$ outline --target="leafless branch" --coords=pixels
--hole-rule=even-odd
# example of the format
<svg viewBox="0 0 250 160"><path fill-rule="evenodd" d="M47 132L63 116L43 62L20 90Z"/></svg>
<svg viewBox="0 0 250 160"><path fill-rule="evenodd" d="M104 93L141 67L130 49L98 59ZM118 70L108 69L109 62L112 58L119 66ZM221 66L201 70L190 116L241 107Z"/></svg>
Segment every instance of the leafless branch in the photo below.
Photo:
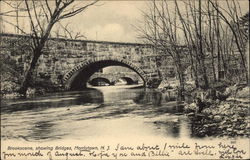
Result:
<svg viewBox="0 0 250 160"><path fill-rule="evenodd" d="M98 2L100 0L95 0L95 1L91 3L79 8L75 10L74 9L71 11L67 13L65 13L61 16L57 19L59 20L71 17L77 14L78 14L90 6L91 6ZM73 2L75 0L71 0L69 3L69 4Z"/></svg>
<svg viewBox="0 0 250 160"><path fill-rule="evenodd" d="M2 19L3 21L15 27L19 30L24 34L29 34L26 32L18 26L4 19Z"/></svg>

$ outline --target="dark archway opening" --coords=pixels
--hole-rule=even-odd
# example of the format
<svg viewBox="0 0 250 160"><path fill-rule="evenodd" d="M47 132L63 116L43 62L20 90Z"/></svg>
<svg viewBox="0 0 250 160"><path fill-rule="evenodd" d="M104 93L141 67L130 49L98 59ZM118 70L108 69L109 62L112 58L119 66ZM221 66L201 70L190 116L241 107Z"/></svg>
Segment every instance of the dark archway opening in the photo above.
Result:
<svg viewBox="0 0 250 160"><path fill-rule="evenodd" d="M74 72L74 73L67 81L66 87L67 86L69 90L82 90L86 88L87 88L87 83L90 77L96 72L103 68L110 66L121 66L126 67L132 70L138 74L142 79L145 86L146 81L144 76L143 78L141 74L140 76L140 72L133 68L129 65L125 63L113 60L102 60L101 61L93 62L89 63L89 64L84 66L78 70Z"/></svg>

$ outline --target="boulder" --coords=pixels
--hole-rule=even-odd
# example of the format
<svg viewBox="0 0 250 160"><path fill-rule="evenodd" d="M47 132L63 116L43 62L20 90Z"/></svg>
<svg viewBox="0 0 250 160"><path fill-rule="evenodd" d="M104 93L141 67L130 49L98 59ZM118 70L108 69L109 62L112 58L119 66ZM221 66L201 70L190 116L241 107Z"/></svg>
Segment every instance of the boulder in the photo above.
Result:
<svg viewBox="0 0 250 160"><path fill-rule="evenodd" d="M214 122L221 122L222 120L222 116L220 115L216 115L212 118L216 121Z"/></svg>
<svg viewBox="0 0 250 160"><path fill-rule="evenodd" d="M236 97L237 98L250 98L250 87L248 86L246 87L245 87L237 92Z"/></svg>
<svg viewBox="0 0 250 160"><path fill-rule="evenodd" d="M26 96L31 96L35 95L36 89L32 88L28 88L26 94L28 95Z"/></svg>
<svg viewBox="0 0 250 160"><path fill-rule="evenodd" d="M198 109L198 107L196 103L192 103L190 104L185 106L184 109L186 112L196 112Z"/></svg>
<svg viewBox="0 0 250 160"><path fill-rule="evenodd" d="M235 86L230 86L225 89L224 94L226 94L235 95L235 94L237 90L237 86L233 85Z"/></svg>

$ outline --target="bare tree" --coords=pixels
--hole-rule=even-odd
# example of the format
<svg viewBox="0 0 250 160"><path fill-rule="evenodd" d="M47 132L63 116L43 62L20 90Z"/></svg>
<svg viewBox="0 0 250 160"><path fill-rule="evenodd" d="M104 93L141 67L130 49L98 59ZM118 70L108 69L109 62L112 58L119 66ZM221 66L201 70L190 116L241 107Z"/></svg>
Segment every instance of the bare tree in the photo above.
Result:
<svg viewBox="0 0 250 160"><path fill-rule="evenodd" d="M189 22L187 22L187 19L191 19L189 17L187 6L186 4L186 21L180 11L179 6L176 0L175 1L175 5L177 10L178 16L182 25L183 30L186 43L187 46L189 46L188 49L189 56L191 64L192 73L194 74L195 79L195 83L196 87L199 87L199 82L197 70L197 62L194 55L194 50L196 56L198 54L195 46L196 44L193 37L192 33L192 29Z"/></svg>
<svg viewBox="0 0 250 160"><path fill-rule="evenodd" d="M154 1L149 4L149 12L143 12L145 19L145 23L144 27L137 27L138 32L139 30L140 37L146 40L153 45L156 51L164 55L170 56L172 60L176 70L177 75L179 82L179 91L180 96L184 90L185 77L184 76L185 66L184 57L183 59L185 47L181 42L182 40L177 30L181 29L183 28L178 27L177 8L171 15L170 11L168 1L165 0L160 2Z"/></svg>
<svg viewBox="0 0 250 160"><path fill-rule="evenodd" d="M64 26L63 24L59 23L58 23L59 25L56 31L55 32L56 37L58 38L62 38L77 39L87 39L87 37L82 34L81 31L75 31L70 28L70 24L68 23Z"/></svg>
<svg viewBox="0 0 250 160"><path fill-rule="evenodd" d="M235 48L235 45L240 54L241 61L240 62L247 81L247 72L245 62L245 45L248 38L249 38L245 31L247 27L243 28L241 22L241 12L239 1L231 0L233 1L226 0L223 7L220 2L212 0L200 1L202 0L195 1L187 0L179 1L175 0L174 3L166 0L154 2L153 3L147 12L143 12L145 19L145 27L139 27L141 38L145 39L157 48L158 52L161 52L171 56L177 70L179 80L181 80L181 73L186 65L181 54L177 46L186 46L188 51L188 59L194 78L196 86L206 89L210 87L210 82L215 82L219 80L226 79L236 82L232 78L236 76L240 79L240 74L233 75L232 71L236 71L234 66L237 66L238 58ZM172 3L172 10L168 10L168 6ZM180 9L180 2L185 9Z"/></svg>
<svg viewBox="0 0 250 160"><path fill-rule="evenodd" d="M30 36L32 40L32 50L33 56L29 68L26 73L25 77L19 90L19 93L26 95L26 92L32 81L33 73L39 58L43 53L43 48L51 33L51 31L55 24L63 20L74 16L82 12L88 8L88 7L92 6L98 2L98 0L79 2L75 0L55 0L51 1L45 0L38 1L34 0L23 0L22 2L25 8L24 12L26 12L30 23L31 29ZM24 32L21 28L17 26L22 32ZM79 37L79 34L76 35Z"/></svg>
<svg viewBox="0 0 250 160"><path fill-rule="evenodd" d="M242 31L239 21L240 21L240 8L239 3L237 8L237 1L233 0L230 1L226 0L226 2L228 10L225 9L221 7L211 0L208 0L211 4L213 8L217 11L218 15L216 16L220 17L221 20L225 22L230 29L233 35L235 42L237 48L240 54L241 58L241 63L243 68L243 72L245 75L247 83L248 81L248 74L245 60L246 58L245 51L246 39L248 38Z"/></svg>
<svg viewBox="0 0 250 160"><path fill-rule="evenodd" d="M186 46L188 46L190 62L191 62L191 67L194 74L195 81L196 87L208 88L209 87L207 71L205 63L206 61L206 54L208 46L209 43L207 42L205 38L207 33L205 31L204 18L205 18L201 9L202 5L201 1L190 1L182 1L182 4L186 6L184 11L181 12L177 1L175 1L175 5L177 8L179 18L181 22L184 34L185 42ZM197 2L198 2L198 9L197 6Z"/></svg>

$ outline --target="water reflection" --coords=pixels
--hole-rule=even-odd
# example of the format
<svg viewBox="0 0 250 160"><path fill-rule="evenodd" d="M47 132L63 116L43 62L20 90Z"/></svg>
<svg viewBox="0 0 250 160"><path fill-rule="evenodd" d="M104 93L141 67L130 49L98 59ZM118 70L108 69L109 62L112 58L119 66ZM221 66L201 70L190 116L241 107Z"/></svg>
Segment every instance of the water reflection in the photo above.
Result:
<svg viewBox="0 0 250 160"><path fill-rule="evenodd" d="M35 111L39 111L44 110L48 108L52 108L63 107L74 105L80 105L88 103L101 103L104 101L103 97L103 93L98 90L94 89L89 90L80 92L69 92L57 93L47 96L38 97L26 99L14 100L13 101L9 100L7 102L3 102L1 105L1 112L5 113L6 112L10 113L12 112L30 110Z"/></svg>
<svg viewBox="0 0 250 160"><path fill-rule="evenodd" d="M132 89L118 87L100 87L100 88L79 92L71 92L59 93L31 99L21 100L13 100L5 101L1 108L2 132L1 137L5 139L10 139L22 137L26 140L33 141L40 141L58 139L63 139L67 137L79 139L83 139L95 136L119 136L138 135L144 134L147 136L154 135L168 137L175 137L190 136L190 126L185 116L183 116L183 105L173 100L175 98L174 94L162 93L147 89L140 88Z"/></svg>
<svg viewBox="0 0 250 160"><path fill-rule="evenodd" d="M142 112L141 113L137 112L138 114L145 115L151 115L152 117L157 116L168 113L177 114L182 114L183 112L184 105L183 104L176 101L168 101L169 99L167 98L163 98L165 95L159 92L155 91L147 91L149 92L143 91L145 92L138 92L137 95L133 100L136 104L141 104L143 108ZM173 99L175 98L173 94L171 97L171 99Z"/></svg>
<svg viewBox="0 0 250 160"><path fill-rule="evenodd" d="M177 100L177 96L175 92L171 91L167 91L163 93L158 91L150 90L144 90L146 91L139 92L135 98L133 99L135 103L142 104L152 103L155 106L160 106L160 105L168 102L172 102Z"/></svg>
<svg viewBox="0 0 250 160"><path fill-rule="evenodd" d="M178 120L176 121L155 121L154 124L158 130L159 129L164 128L164 131L165 129L167 135L171 135L173 137L179 137L180 133L180 121Z"/></svg>
<svg viewBox="0 0 250 160"><path fill-rule="evenodd" d="M162 94L160 92L152 91L146 91L142 92L139 92L137 96L133 99L134 102L138 104L146 104L151 103L155 106L160 106L162 103Z"/></svg>

